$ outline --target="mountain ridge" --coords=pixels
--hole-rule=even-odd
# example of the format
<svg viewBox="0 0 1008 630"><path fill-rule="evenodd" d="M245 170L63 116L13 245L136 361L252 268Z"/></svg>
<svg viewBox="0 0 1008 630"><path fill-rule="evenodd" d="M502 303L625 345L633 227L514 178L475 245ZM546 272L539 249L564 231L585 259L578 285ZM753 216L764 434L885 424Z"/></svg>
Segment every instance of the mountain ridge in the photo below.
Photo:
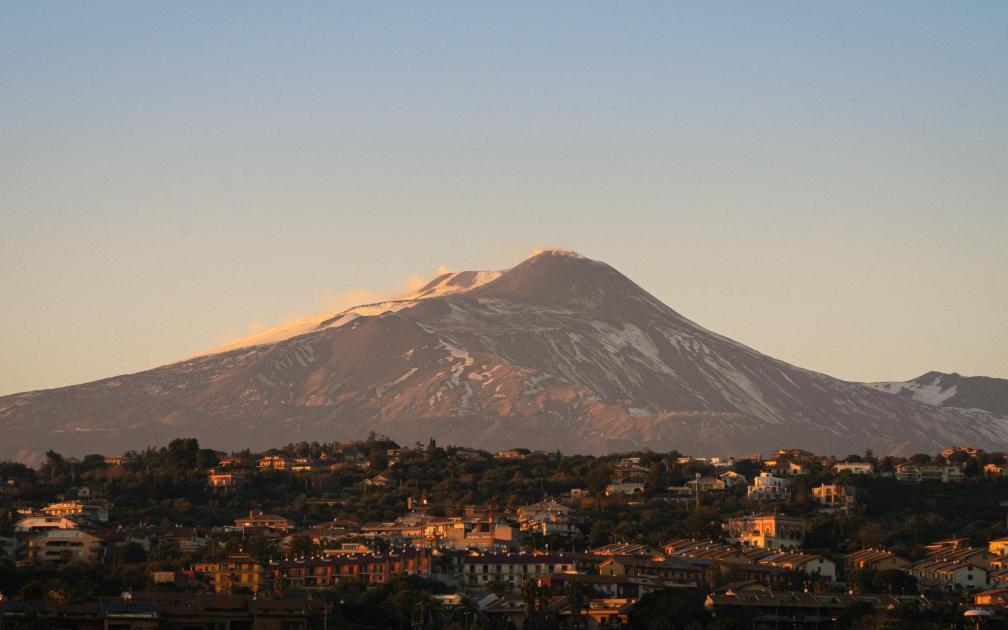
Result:
<svg viewBox="0 0 1008 630"><path fill-rule="evenodd" d="M930 371L918 377L907 381L864 383L868 386L885 392L903 396L932 405L969 409L979 409L1002 415L1008 415L1008 379L1003 379L984 376L963 376L956 372L948 373Z"/></svg>

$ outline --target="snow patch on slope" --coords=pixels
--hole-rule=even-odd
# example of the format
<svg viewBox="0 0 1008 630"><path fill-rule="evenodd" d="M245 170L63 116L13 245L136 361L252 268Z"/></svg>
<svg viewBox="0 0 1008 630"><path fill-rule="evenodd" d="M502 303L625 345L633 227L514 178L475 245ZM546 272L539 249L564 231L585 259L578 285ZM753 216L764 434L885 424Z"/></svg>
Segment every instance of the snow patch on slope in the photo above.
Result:
<svg viewBox="0 0 1008 630"><path fill-rule="evenodd" d="M947 400L956 395L957 391L957 384L942 389L940 377L936 377L932 383L923 385L913 381L905 382L889 382L865 383L864 385L880 391L892 394L907 396L916 401L935 406L940 406Z"/></svg>
<svg viewBox="0 0 1008 630"><path fill-rule="evenodd" d="M503 271L465 271L447 273L438 277L417 291L407 295L403 298L414 300L453 295L471 290L495 280L502 275Z"/></svg>

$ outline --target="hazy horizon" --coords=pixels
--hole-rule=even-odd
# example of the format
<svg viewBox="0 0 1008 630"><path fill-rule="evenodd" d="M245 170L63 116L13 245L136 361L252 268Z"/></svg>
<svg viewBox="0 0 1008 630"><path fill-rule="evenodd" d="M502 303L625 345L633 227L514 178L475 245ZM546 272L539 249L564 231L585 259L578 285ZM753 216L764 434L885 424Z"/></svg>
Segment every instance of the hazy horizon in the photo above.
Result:
<svg viewBox="0 0 1008 630"><path fill-rule="evenodd" d="M506 269L542 246L560 246L608 263L685 317L771 356L849 381L907 380L930 370L1008 378L1008 281L1008 123L1007 4L991 2L968 5L917 3L653 5L555 4L547 7L248 5L239 13L230 4L9 4L0 9L0 138L0 282L2 286L0 395L66 385L157 367L294 317L401 293L442 269Z"/></svg>

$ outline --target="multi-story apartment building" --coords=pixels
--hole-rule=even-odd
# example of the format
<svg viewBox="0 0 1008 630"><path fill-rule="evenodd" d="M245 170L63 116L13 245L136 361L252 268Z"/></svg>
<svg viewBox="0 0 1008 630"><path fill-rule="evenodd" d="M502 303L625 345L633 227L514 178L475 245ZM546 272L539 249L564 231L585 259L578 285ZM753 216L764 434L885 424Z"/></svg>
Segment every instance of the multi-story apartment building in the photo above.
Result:
<svg viewBox="0 0 1008 630"><path fill-rule="evenodd" d="M536 554L511 553L507 554L476 554L465 557L462 564L464 585L472 587L483 586L493 583L505 583L516 589L521 587L528 579L540 577L553 573L566 573L575 571L575 559L572 555L554 554Z"/></svg>
<svg viewBox="0 0 1008 630"><path fill-rule="evenodd" d="M27 556L30 561L41 564L52 565L61 565L78 562L93 564L101 562L103 558L103 548L102 541L99 537L77 529L48 529L28 538L26 542Z"/></svg>
<svg viewBox="0 0 1008 630"><path fill-rule="evenodd" d="M258 593L263 584L263 565L247 554L236 554L229 557L225 560L214 562L204 562L195 564L193 569L196 573L209 579L216 593L232 593L246 591L253 593Z"/></svg>
<svg viewBox="0 0 1008 630"><path fill-rule="evenodd" d="M352 579L369 586L385 583L392 575L422 575L432 571L430 550L410 549L401 549L382 554L369 552L340 554L324 558L287 560L271 564L266 567L268 575L275 581L289 587L310 589L331 587L342 579Z"/></svg>
<svg viewBox="0 0 1008 630"><path fill-rule="evenodd" d="M856 506L855 487L841 484L822 484L813 488L813 498L823 509L829 511L850 510Z"/></svg>

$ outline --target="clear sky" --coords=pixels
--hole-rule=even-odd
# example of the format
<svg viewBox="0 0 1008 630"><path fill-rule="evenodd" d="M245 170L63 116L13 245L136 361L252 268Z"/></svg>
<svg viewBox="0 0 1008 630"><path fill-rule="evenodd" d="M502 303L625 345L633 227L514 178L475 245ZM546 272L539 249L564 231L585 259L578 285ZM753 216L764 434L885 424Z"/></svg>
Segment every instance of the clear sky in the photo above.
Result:
<svg viewBox="0 0 1008 630"><path fill-rule="evenodd" d="M789 362L851 380L903 380L933 369L1008 378L1008 2L389 3L49 2L30 0L0 4L0 393L76 383L177 360L260 327L364 296L404 290L413 275L432 276L440 264L456 269L509 267L540 245L559 245L607 262L698 323Z"/></svg>

